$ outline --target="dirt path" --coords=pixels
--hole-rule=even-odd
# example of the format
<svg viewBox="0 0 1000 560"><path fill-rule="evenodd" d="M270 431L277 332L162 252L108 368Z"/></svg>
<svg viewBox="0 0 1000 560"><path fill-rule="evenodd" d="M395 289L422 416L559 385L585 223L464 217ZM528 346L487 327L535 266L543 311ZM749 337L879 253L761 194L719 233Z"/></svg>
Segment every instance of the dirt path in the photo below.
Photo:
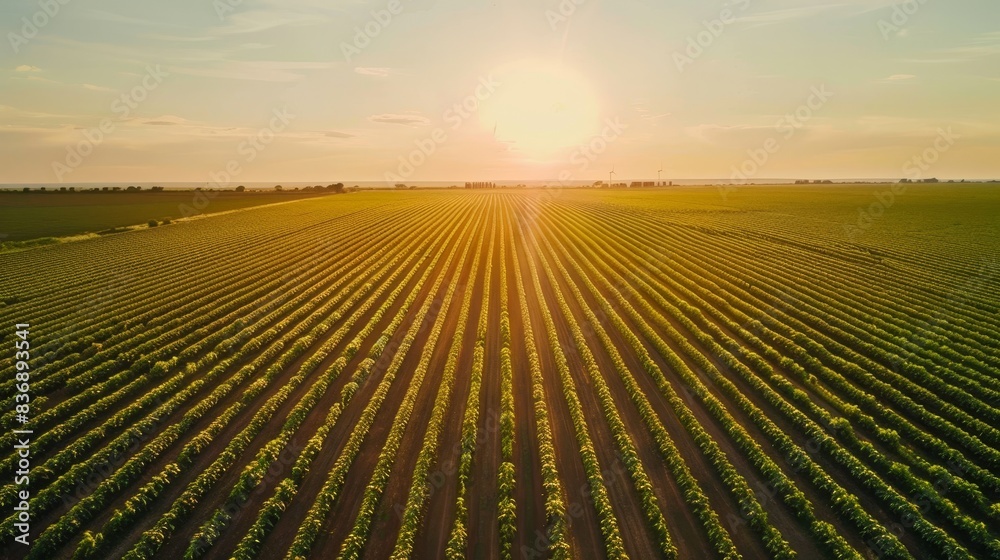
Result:
<svg viewBox="0 0 1000 560"><path fill-rule="evenodd" d="M424 518L425 522L418 534L415 549L421 557L443 558L456 513L458 486L458 470L461 457L462 426L469 396L471 373L477 336L476 329L481 315L486 313L489 325L499 325L499 306L498 302L499 274L495 256L488 252L490 224L496 220L496 212L491 212L490 221L480 228L485 232L482 241L482 261L476 278L463 277L460 281L472 286L472 306L465 329L453 393L446 422L441 434L434 473L431 478L431 493ZM480 391L478 396L480 421L485 424L491 415L499 417L499 362L490 359L491 352L499 354L497 336L491 337L488 329ZM473 460L473 470L481 455L499 451L498 432L486 430L478 431ZM491 480L495 482L495 476L477 479L473 473L466 495L466 504L470 511L470 520L474 514L469 507L477 497L473 492L487 489ZM494 261L490 286L490 307L484 310L481 304L485 290L487 261ZM472 541L476 526L471 520L467 527ZM490 389L496 399L495 403L489 403ZM495 489L489 501L495 505ZM491 361L497 367L491 370Z"/></svg>
<svg viewBox="0 0 1000 560"><path fill-rule="evenodd" d="M545 324L540 307L543 295L536 292L528 268L528 255L519 241L513 241L512 245L521 264L522 287L529 303L528 315L530 319L543 375L545 393L556 451L557 468L567 495L568 526L572 549L579 558L603 558L605 549L598 516L590 495L590 488L576 439L576 434L560 381L556 365L546 332ZM512 228L517 228L517 222L512 222Z"/></svg>
<svg viewBox="0 0 1000 560"><path fill-rule="evenodd" d="M505 227L502 233L506 238L506 251L503 257L506 261L508 285L504 287L508 293L508 313L512 331L511 336L512 387L514 400L515 432L512 456L515 472L516 529L512 546L514 558L532 557L531 553L537 550L540 557L545 557L546 517L537 434L529 359L523 335L525 314L519 303L518 287L514 281L514 261L517 255L510 228L510 215L505 213ZM475 543L473 558L496 558L496 553L486 551L479 555L483 547ZM491 534L497 534L497 518L483 514L483 524L492 526ZM488 502L488 496L479 501L480 508L495 511L497 506ZM494 480L494 488L499 466L499 449L497 449L497 466L487 472ZM494 422L499 423L499 380L497 380L497 418ZM494 356L494 360L499 368L499 356ZM495 536L496 542L499 547L499 537ZM505 208L508 203L505 196Z"/></svg>

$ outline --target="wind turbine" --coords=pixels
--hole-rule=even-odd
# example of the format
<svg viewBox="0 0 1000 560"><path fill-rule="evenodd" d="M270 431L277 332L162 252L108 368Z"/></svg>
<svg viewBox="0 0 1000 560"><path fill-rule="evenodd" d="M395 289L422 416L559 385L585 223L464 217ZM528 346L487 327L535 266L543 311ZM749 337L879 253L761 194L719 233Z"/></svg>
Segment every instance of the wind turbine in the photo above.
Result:
<svg viewBox="0 0 1000 560"><path fill-rule="evenodd" d="M657 186L661 186L661 174L663 170L662 162L661 161L660 168L658 171L658 175Z"/></svg>
<svg viewBox="0 0 1000 560"><path fill-rule="evenodd" d="M613 185L612 176L616 175L615 168L614 164L612 169L609 173L609 183L608 187L612 189Z"/></svg>

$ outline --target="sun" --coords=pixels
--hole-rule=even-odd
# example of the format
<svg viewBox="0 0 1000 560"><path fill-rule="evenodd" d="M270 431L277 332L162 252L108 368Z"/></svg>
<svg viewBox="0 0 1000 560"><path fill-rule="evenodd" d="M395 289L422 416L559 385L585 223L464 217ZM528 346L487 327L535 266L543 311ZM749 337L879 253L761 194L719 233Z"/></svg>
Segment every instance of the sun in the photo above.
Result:
<svg viewBox="0 0 1000 560"><path fill-rule="evenodd" d="M497 140L510 142L515 150L528 156L540 158L553 155L566 148L586 143L597 131L599 119L599 103L591 85L584 77L569 67L557 61L542 59L525 59L503 65L493 71L492 76L500 84L495 93L483 102L479 110L480 121L487 130L495 130Z"/></svg>

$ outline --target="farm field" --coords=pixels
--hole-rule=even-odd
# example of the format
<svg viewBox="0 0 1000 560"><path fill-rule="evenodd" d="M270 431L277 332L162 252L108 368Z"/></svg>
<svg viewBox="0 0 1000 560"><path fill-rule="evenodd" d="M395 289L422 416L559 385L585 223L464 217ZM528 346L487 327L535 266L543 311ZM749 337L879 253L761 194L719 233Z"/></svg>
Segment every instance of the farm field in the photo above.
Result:
<svg viewBox="0 0 1000 560"><path fill-rule="evenodd" d="M826 187L691 187L633 192L583 189L371 192L323 197L0 255L0 534L0 558L316 558L517 558L883 558L1000 558L1000 246L996 232L1000 190L987 185L916 185L873 208L890 184ZM15 546L18 462L16 429L31 429L31 547ZM30 415L25 425L15 415L15 344L30 341Z"/></svg>
<svg viewBox="0 0 1000 560"><path fill-rule="evenodd" d="M46 193L0 192L0 233L7 234L0 241L23 241L41 238L70 236L147 223L150 220L176 219L201 213L214 213L317 196L322 196L313 193L237 192L213 192L211 198L191 191L164 191L136 193L117 192L111 193Z"/></svg>

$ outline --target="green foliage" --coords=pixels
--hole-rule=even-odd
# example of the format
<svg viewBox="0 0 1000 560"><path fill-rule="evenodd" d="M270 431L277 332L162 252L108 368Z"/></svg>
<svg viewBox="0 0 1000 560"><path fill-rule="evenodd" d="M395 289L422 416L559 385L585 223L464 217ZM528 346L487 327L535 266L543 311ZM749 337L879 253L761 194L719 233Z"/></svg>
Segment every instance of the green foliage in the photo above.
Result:
<svg viewBox="0 0 1000 560"><path fill-rule="evenodd" d="M186 559L225 554L244 560L263 556L265 542L290 510L303 512L287 558L306 558L330 523L344 523L343 558L369 556L374 538L384 539L396 559L421 557L420 536L433 523L444 523L447 559L476 554L474 518L494 525L501 559L520 557L515 542L545 543L544 557L573 558L567 485L584 483L605 557L624 558L637 521L665 559L678 556L674 516L690 516L716 558L738 558L734 536L743 529L771 558L795 558L780 517L831 558L859 558L875 550L883 557L999 558L1000 367L995 270L977 268L975 251L955 236L947 247L926 234L891 238L878 232L922 224L900 205L860 241L830 238L827 221L763 188L722 206L698 192L626 192L367 193L200 220L152 235L114 235L66 246L22 250L2 255L15 274L0 280L0 312L46 326L32 332L32 471L33 557L105 558L128 537L127 558L160 557L180 534ZM14 359L0 355L0 471L17 470ZM405 475L399 533L381 534L389 487ZM19 489L9 481L0 486L0 535L11 540ZM445 493L438 496L438 460L450 451L459 461ZM355 517L340 519L345 484L364 485ZM453 498L454 517L429 520L430 499ZM532 475L542 485L538 503L517 503ZM682 511L668 511L662 497L676 488ZM622 519L621 500L634 500L639 519ZM929 189L912 198L915 207L940 198ZM858 194L836 190L826 211ZM544 536L516 534L531 522L546 528ZM309 475L331 446L328 469ZM562 464L582 464L581 474L560 472ZM854 550L848 532L874 550ZM220 550L223 537L239 542L234 550ZM286 453L300 437L307 442L296 455ZM320 491L303 495L308 475ZM989 194L967 191L988 208ZM624 475L610 484L609 467ZM496 499L487 508L475 496Z"/></svg>

